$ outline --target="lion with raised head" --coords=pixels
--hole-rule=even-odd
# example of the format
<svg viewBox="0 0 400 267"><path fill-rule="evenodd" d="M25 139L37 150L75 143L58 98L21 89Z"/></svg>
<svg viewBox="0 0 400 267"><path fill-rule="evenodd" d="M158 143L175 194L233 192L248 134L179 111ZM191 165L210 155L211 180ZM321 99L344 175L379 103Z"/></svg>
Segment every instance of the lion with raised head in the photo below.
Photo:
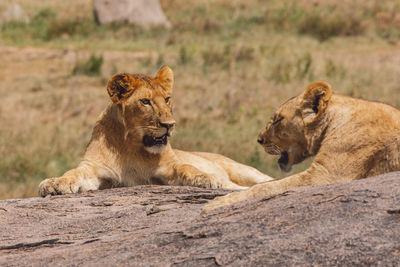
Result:
<svg viewBox="0 0 400 267"><path fill-rule="evenodd" d="M108 83L107 90L112 101L101 115L94 128L90 142L84 155L83 159L77 168L68 171L60 177L46 179L39 184L39 196L59 194L74 193L120 186L129 186L147 184L185 185L212 188L243 189L258 183L272 180L269 176L265 175L253 168L236 162L221 155L201 152L187 152L171 148L168 138L172 133L175 127L175 121L172 115L172 90L174 79L172 70L165 65L154 78L139 74L118 74L113 76Z"/></svg>
<svg viewBox="0 0 400 267"><path fill-rule="evenodd" d="M365 178L385 173L400 170L400 111L386 104L362 100L336 94L332 94L331 86L325 82L314 82L302 94L285 102L276 112L272 119L258 137L258 141L264 148L266 152L275 155L280 155L278 163L282 171L289 171L293 165L301 162L308 157L315 156L314 160L309 168L303 172L288 177L283 179L256 185L247 190L233 193L217 198L204 207L203 212L222 206L252 198L278 194L296 187L303 186L323 185Z"/></svg>

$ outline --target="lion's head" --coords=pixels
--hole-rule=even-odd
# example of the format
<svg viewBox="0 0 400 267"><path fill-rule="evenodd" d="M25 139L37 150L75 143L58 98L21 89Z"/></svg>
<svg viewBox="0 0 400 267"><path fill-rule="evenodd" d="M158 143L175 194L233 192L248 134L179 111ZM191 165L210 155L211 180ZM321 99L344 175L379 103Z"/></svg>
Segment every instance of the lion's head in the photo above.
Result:
<svg viewBox="0 0 400 267"><path fill-rule="evenodd" d="M326 123L327 116L325 116L329 101L332 95L332 90L330 84L323 82L314 82L300 95L290 99L286 102L277 110L264 130L259 134L258 141L264 148L267 153L275 155L280 155L278 162L282 171L290 171L293 164L296 164L311 156L315 155L320 145L319 143L323 134Z"/></svg>
<svg viewBox="0 0 400 267"><path fill-rule="evenodd" d="M174 78L172 70L169 67L165 66L161 68L156 77L150 77L140 74L118 74L113 76L108 83L107 90L114 105L118 106L125 129L125 137L138 144L142 144L146 150L152 153L159 153L165 151L168 142L168 138L173 132L175 125L175 121L172 115L172 101L171 97Z"/></svg>

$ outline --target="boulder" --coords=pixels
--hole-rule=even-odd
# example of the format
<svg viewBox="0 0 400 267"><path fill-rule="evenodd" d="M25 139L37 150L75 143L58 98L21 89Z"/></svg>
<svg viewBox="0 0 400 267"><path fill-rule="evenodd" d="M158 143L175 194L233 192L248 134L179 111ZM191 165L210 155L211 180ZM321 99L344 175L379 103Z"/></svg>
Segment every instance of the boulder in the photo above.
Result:
<svg viewBox="0 0 400 267"><path fill-rule="evenodd" d="M94 14L96 21L100 24L107 24L115 22L124 22L138 25L145 28L149 28L155 26L162 26L168 28L172 26L162 11L159 0L94 0Z"/></svg>
<svg viewBox="0 0 400 267"><path fill-rule="evenodd" d="M221 208L205 215L200 215L201 208L208 201L216 196L226 194L229 190L215 190L190 187L166 186L140 186L42 198L0 200L0 266L45 266L49 265L76 266L115 266L119 265L146 266L213 266L217 265L242 266L286 266L291 265L312 266L400 266L400 173L392 173L372 178L351 182L318 187L303 187L275 196L256 199Z"/></svg>
<svg viewBox="0 0 400 267"><path fill-rule="evenodd" d="M29 19L22 8L17 4L13 4L3 13L0 19L0 24L2 24L6 22L17 21L15 22L20 22L29 23Z"/></svg>

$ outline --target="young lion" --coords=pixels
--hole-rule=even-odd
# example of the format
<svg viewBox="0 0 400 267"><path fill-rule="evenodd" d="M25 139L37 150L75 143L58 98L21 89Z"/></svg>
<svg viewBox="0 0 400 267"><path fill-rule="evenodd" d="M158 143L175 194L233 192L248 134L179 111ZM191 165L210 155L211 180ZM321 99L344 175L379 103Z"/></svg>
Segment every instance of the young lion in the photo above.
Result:
<svg viewBox="0 0 400 267"><path fill-rule="evenodd" d="M309 169L302 172L277 181L256 185L245 191L236 192L217 198L204 207L203 213L221 206L252 198L278 194L295 187L314 185L323 185L354 180L373 176L392 171L400 170L400 111L386 104L374 102L333 94L330 85L324 82L314 82L302 94L285 102L278 110L266 127L259 135L258 141L269 154L280 155L278 162L281 169L288 172L292 165L299 163L311 156L316 156Z"/></svg>
<svg viewBox="0 0 400 267"><path fill-rule="evenodd" d="M168 139L175 127L175 121L172 115L172 101L171 97L174 77L172 70L165 65L154 78L139 74L117 74L110 79L107 89L112 101L101 115L94 128L91 139L82 161L77 168L66 172L62 177L46 179L39 184L39 196L82 192L118 186L130 186L144 184L188 185L209 188L243 189L254 184L271 180L269 176L263 174L251 167L243 165L221 155L197 152L185 152L171 148Z"/></svg>

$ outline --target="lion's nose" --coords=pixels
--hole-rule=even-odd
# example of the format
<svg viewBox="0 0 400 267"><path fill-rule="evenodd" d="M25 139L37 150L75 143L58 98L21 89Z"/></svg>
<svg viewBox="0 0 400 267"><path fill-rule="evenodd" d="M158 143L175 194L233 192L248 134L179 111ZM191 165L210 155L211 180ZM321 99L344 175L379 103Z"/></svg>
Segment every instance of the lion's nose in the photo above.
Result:
<svg viewBox="0 0 400 267"><path fill-rule="evenodd" d="M263 144L264 142L263 138L262 137L258 137L257 141L259 144Z"/></svg>
<svg viewBox="0 0 400 267"><path fill-rule="evenodd" d="M160 126L163 127L167 128L168 129L172 128L175 124L176 122L174 121L170 121L172 122L159 122Z"/></svg>

